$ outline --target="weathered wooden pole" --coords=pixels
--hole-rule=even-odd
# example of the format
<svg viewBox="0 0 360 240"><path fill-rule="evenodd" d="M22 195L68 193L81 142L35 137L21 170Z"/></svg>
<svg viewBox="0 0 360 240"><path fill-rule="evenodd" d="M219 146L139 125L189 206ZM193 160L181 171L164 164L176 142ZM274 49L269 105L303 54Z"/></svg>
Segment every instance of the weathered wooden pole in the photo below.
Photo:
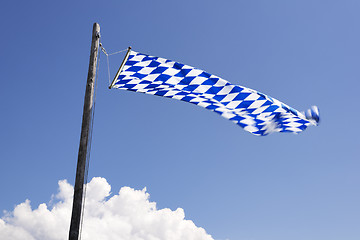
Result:
<svg viewBox="0 0 360 240"><path fill-rule="evenodd" d="M84 180L85 176L87 155L90 135L89 133L92 119L91 119L93 103L93 99L94 87L96 72L97 58L100 39L100 27L98 23L94 23L93 27L92 38L89 67L86 88L84 103L83 115L81 133L76 174L75 184L74 189L73 204L71 221L69 233L69 240L78 240L79 236L81 220L82 211L83 207L83 196Z"/></svg>

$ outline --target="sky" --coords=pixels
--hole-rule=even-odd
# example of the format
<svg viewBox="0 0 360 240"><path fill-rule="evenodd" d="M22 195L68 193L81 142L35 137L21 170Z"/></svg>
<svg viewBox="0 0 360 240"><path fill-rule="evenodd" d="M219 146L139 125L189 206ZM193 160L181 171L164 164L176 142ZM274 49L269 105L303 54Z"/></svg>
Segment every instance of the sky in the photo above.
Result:
<svg viewBox="0 0 360 240"><path fill-rule="evenodd" d="M360 34L358 30L360 2L355 0L334 1L328 0L185 1L144 0L120 1L20 1L4 1L0 10L0 24L2 31L0 57L1 86L0 91L0 190L0 236L11 236L17 232L28 234L28 239L52 239L47 235L37 235L27 230L44 227L41 223L29 228L30 216L41 217L37 212L43 210L49 218L58 219L56 209L64 209L63 215L69 214L69 192L74 184L93 22L99 22L101 29L101 42L109 53L119 51L131 46L136 51L177 61L202 69L236 84L255 89L280 100L302 112L315 104L320 108L320 126L309 128L300 134L278 133L263 137L253 136L238 126L216 114L194 105L170 99L109 88L105 54L100 55L95 114L89 176L96 188L91 196L89 189L89 214L84 221L84 239L91 239L91 229L101 224L112 229L125 229L118 234L126 234L126 224L144 235L122 235L122 239L172 239L163 233L165 226L179 239L254 240L318 240L359 239L360 209L360 147L358 121L360 117L357 96L360 85ZM109 222L91 209L104 209L109 200L122 197L125 201L105 209L122 221ZM110 73L113 78L124 56L118 54L110 57ZM67 239L67 226L65 217L58 225L64 235L52 238ZM129 208L149 209L125 217L124 204ZM122 220L146 218L149 211L157 216L147 222ZM21 220L16 214L25 207ZM48 235L54 225L48 224ZM190 234L181 236L189 229ZM167 217L161 217L164 211Z"/></svg>

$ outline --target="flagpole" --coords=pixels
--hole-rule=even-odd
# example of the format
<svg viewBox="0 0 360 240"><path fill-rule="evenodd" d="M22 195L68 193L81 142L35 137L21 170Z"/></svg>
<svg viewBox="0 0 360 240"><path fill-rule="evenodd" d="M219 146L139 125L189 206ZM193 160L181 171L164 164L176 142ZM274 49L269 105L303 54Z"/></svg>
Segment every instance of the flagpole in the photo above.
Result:
<svg viewBox="0 0 360 240"><path fill-rule="evenodd" d="M91 116L93 104L94 86L98 53L100 38L100 27L98 23L94 23L93 27L91 48L89 65L87 81L85 95L84 103L82 124L77 164L75 184L74 189L73 204L71 220L69 234L69 240L78 240L79 236L81 220L83 205L83 193L86 164L89 141L90 136L89 132L91 124Z"/></svg>
<svg viewBox="0 0 360 240"><path fill-rule="evenodd" d="M120 66L117 73L114 78L112 82L109 87L110 90L113 86L114 86L115 82L120 74L125 64L128 59L131 49L131 45L130 47L129 45L128 50L123 60L123 61Z"/></svg>

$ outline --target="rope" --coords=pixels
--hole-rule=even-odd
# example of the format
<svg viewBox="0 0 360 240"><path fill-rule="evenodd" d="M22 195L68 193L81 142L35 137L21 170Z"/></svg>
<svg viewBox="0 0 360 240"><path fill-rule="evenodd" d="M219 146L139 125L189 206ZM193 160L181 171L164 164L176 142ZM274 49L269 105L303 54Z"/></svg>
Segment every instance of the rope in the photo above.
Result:
<svg viewBox="0 0 360 240"><path fill-rule="evenodd" d="M91 119L89 133L89 138L87 151L86 160L85 172L84 181L85 185L84 183L83 201L81 218L80 223L79 235L79 239L81 239L82 233L82 229L84 217L84 213L86 196L88 180L88 174L90 161L90 157L92 141L93 126L94 124L95 107L97 91L98 78L99 74L100 58L100 49L99 47L98 53L97 64L97 68L95 78L95 80L93 104L91 111Z"/></svg>
<svg viewBox="0 0 360 240"><path fill-rule="evenodd" d="M106 55L107 59L107 65L108 73L108 77L109 87L111 83L110 76L110 67L109 56L115 55L128 50L128 48L112 53L108 54L104 47L103 46L101 42L100 43L100 47L102 52Z"/></svg>
<svg viewBox="0 0 360 240"><path fill-rule="evenodd" d="M109 55L106 55L107 59L107 63L108 77L108 85L112 84L109 82L111 81L110 78L110 66L109 59Z"/></svg>
<svg viewBox="0 0 360 240"><path fill-rule="evenodd" d="M117 54L128 50L127 47L126 49L120 50L120 51L109 54L108 53L109 56Z"/></svg>

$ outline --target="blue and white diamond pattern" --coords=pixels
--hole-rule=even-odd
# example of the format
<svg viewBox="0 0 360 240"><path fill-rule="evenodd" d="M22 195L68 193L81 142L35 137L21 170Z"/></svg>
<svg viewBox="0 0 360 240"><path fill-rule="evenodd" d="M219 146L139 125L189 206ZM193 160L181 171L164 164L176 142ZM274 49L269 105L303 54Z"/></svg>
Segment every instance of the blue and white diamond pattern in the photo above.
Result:
<svg viewBox="0 0 360 240"><path fill-rule="evenodd" d="M319 121L319 111L315 106L304 114L271 97L251 89L237 85L234 85L223 79L196 68L159 57L155 57L136 52L131 50L125 63L111 87L121 89L172 98L192 103L215 112L241 126L247 131L257 135L266 135L273 132L292 132L297 133L303 131L310 125L316 125Z"/></svg>

